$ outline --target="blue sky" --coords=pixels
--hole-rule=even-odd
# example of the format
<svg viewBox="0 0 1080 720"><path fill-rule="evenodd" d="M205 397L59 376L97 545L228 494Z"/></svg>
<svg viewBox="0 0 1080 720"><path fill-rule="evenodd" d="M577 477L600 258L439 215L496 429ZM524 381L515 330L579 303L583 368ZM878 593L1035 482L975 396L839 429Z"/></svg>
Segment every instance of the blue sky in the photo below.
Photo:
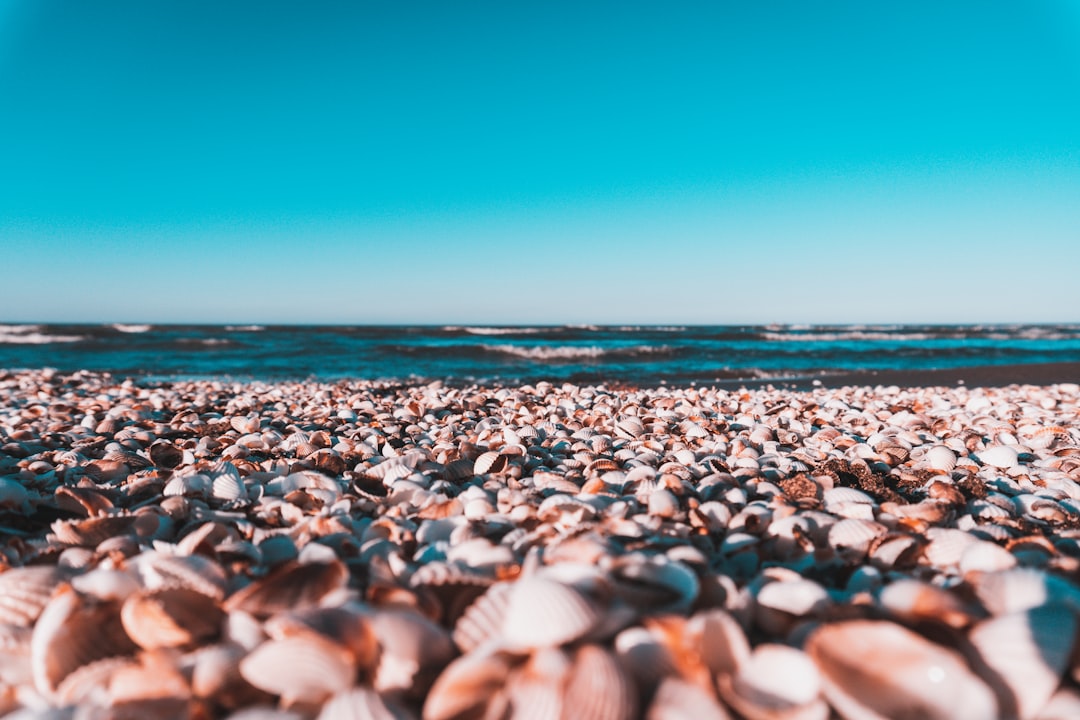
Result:
<svg viewBox="0 0 1080 720"><path fill-rule="evenodd" d="M279 2L0 0L0 258L0 320L24 321L428 323L1053 322L1080 320L1080 2L878 2L613 3Z"/></svg>

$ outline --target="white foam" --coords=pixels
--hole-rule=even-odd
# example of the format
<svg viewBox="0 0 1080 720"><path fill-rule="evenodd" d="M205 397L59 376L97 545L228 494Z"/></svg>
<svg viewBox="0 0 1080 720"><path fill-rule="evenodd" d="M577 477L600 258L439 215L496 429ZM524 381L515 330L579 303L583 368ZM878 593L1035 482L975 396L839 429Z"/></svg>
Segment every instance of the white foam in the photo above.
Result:
<svg viewBox="0 0 1080 720"><path fill-rule="evenodd" d="M644 345L638 346L606 349L595 346L537 346L527 347L506 344L492 345L481 345L486 350L515 356L533 360L566 360L592 358L597 358L613 354L644 354L665 352L670 349L665 346L657 347Z"/></svg>
<svg viewBox="0 0 1080 720"><path fill-rule="evenodd" d="M266 330L265 326L252 324L254 325L233 325L225 326L225 331L236 332L260 332Z"/></svg>
<svg viewBox="0 0 1080 720"><path fill-rule="evenodd" d="M128 333L145 333L152 329L152 325L146 324L132 324L114 323L110 326L119 332Z"/></svg>

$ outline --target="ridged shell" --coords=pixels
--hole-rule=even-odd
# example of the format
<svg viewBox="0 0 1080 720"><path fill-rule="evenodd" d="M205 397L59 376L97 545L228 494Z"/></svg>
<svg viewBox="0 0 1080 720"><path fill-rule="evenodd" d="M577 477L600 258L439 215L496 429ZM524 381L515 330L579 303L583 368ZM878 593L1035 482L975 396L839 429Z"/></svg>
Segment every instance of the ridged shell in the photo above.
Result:
<svg viewBox="0 0 1080 720"><path fill-rule="evenodd" d="M721 694L726 703L748 720L770 720L774 718L826 719L829 713L828 708L820 698L822 682L817 668L808 656L800 650L782 645L765 643L756 647L750 657L734 675L720 676L718 684Z"/></svg>
<svg viewBox="0 0 1080 720"><path fill-rule="evenodd" d="M508 609L512 583L503 582L492 585L470 605L465 610L455 625L452 637L455 643L461 651L467 653L488 642L500 638Z"/></svg>
<svg viewBox="0 0 1080 720"><path fill-rule="evenodd" d="M976 456L981 463L1000 469L1009 469L1018 465L1018 451L1012 447L1004 445L996 445L976 453Z"/></svg>
<svg viewBox="0 0 1080 720"><path fill-rule="evenodd" d="M176 647L189 647L216 637L220 630L224 615L216 599L186 588L175 588L137 593L129 596L123 605L121 612L122 623L127 634L141 647L148 650Z"/></svg>
<svg viewBox="0 0 1080 720"><path fill-rule="evenodd" d="M255 687L283 698L286 702L322 703L332 695L346 691L353 685L356 670L349 652L332 641L313 635L302 635L264 642L240 662L240 672L244 679Z"/></svg>
<svg viewBox="0 0 1080 720"><path fill-rule="evenodd" d="M668 677L661 682L645 715L645 720L730 720L731 717L714 695L697 685L675 677Z"/></svg>
<svg viewBox="0 0 1080 720"><path fill-rule="evenodd" d="M502 639L508 647L526 649L558 646L583 637L596 628L604 618L604 610L591 599L575 588L543 577L534 576L520 579L512 585L507 597L507 607L502 626Z"/></svg>
<svg viewBox="0 0 1080 720"><path fill-rule="evenodd" d="M493 451L483 452L474 462L473 469L473 474L478 475L482 475L490 473L498 473L505 470L509 461L509 457L499 452Z"/></svg>
<svg viewBox="0 0 1080 720"><path fill-rule="evenodd" d="M184 459L184 451L167 441L160 440L153 443L148 449L148 454L155 465L161 468L172 469L183 463Z"/></svg>
<svg viewBox="0 0 1080 720"><path fill-rule="evenodd" d="M37 691L47 696L51 695L72 672L95 661L110 657L130 654L137 648L126 634L121 623L119 602L87 602L70 587L61 587L43 610L34 628L31 643L31 666Z"/></svg>
<svg viewBox="0 0 1080 720"><path fill-rule="evenodd" d="M468 653L459 657L450 663L437 678L426 698L423 708L423 720L449 720L468 717L503 717L508 708L502 707L503 712L490 712L492 706L505 706L506 700L500 695L512 667L510 657L501 652L494 651L489 647L485 650Z"/></svg>
<svg viewBox="0 0 1080 720"><path fill-rule="evenodd" d="M887 532L887 527L874 521L851 518L847 518L836 523L829 528L828 535L828 543L846 562L858 562L865 558L872 541Z"/></svg>
<svg viewBox="0 0 1080 720"><path fill-rule="evenodd" d="M410 720L413 716L369 688L355 687L349 690L336 694L323 705L317 720Z"/></svg>
<svg viewBox="0 0 1080 720"><path fill-rule="evenodd" d="M823 626L807 639L806 652L815 661L822 677L824 695L835 710L845 719L915 717L937 720L984 720L998 716L998 704L990 688L970 671L962 657L953 651L933 643L899 625L883 621L855 620Z"/></svg>
<svg viewBox="0 0 1080 720"><path fill-rule="evenodd" d="M218 500L229 501L243 500L248 498L247 488L240 477L231 473L224 473L214 478L212 482L211 491L211 495Z"/></svg>
<svg viewBox="0 0 1080 720"><path fill-rule="evenodd" d="M946 446L942 445L935 445L926 451L924 456L927 462L933 469L945 472L950 472L955 468L957 461L957 457L953 450Z"/></svg>
<svg viewBox="0 0 1080 720"><path fill-rule="evenodd" d="M1011 569L989 573L973 573L967 578L980 602L993 615L1003 615L1025 611L1051 602L1064 603L1076 611L1080 609L1080 589L1064 579L1035 568L1017 567Z"/></svg>
<svg viewBox="0 0 1080 720"><path fill-rule="evenodd" d="M0 574L0 623L20 627L31 627L46 605L56 587L67 574L53 566L32 566L28 567L10 569Z"/></svg>
<svg viewBox="0 0 1080 720"><path fill-rule="evenodd" d="M1034 718L1058 687L1069 663L1077 627L1077 620L1073 611L1059 605L1046 605L1028 611L999 616L980 623L969 632L968 640L978 652L981 664L989 671L985 676L998 688L1003 710L1010 716L1014 714L1021 718Z"/></svg>
<svg viewBox="0 0 1080 720"><path fill-rule="evenodd" d="M216 562L206 557L198 555L177 556L151 552L143 552L134 559L132 564L146 588L151 590L181 587L196 591L220 601L225 595L228 583L224 569Z"/></svg>
<svg viewBox="0 0 1080 720"><path fill-rule="evenodd" d="M349 577L348 570L344 564L337 560L330 562L288 562L278 567L269 574L234 593L225 602L225 611L241 610L257 617L267 617L275 613L316 604L329 593L345 586Z"/></svg>
<svg viewBox="0 0 1080 720"><path fill-rule="evenodd" d="M608 651L596 645L587 644L577 648L573 655L571 673L564 691L563 703L566 708L570 709L574 717L583 720L630 720L637 716L638 696L637 689L614 656Z"/></svg>
<svg viewBox="0 0 1080 720"><path fill-rule="evenodd" d="M130 514L120 514L65 521L61 520L55 521L50 527L58 542L70 545L84 547L95 547L105 541L118 536L126 535L132 531L137 517Z"/></svg>

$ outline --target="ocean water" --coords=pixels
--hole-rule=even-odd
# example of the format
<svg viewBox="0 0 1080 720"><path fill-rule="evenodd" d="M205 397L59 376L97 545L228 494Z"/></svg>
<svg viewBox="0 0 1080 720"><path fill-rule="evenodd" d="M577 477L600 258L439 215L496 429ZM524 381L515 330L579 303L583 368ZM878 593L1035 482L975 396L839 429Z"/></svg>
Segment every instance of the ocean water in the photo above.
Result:
<svg viewBox="0 0 1080 720"><path fill-rule="evenodd" d="M65 372L83 369L147 378L321 379L440 380L455 383L565 381L588 383L677 384L804 379L832 371L905 370L1057 362L1080 362L1080 325L880 326L554 326L547 327L381 326L56 325L0 324L0 369L53 367Z"/></svg>

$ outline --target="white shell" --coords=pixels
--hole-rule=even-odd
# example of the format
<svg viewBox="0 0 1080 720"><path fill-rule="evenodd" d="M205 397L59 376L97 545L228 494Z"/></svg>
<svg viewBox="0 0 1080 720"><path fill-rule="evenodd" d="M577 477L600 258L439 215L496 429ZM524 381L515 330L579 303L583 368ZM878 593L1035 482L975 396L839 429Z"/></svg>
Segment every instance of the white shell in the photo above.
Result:
<svg viewBox="0 0 1080 720"><path fill-rule="evenodd" d="M984 464L999 469L1009 469L1018 465L1018 455L1017 450L1012 447L1005 445L996 445L976 453L978 460Z"/></svg>
<svg viewBox="0 0 1080 720"><path fill-rule="evenodd" d="M825 626L816 631L807 639L806 650L821 671L824 695L835 710L844 718L874 718L917 717L938 720L984 720L998 716L997 702L990 688L971 672L962 657L953 651L935 644L896 624L883 621L854 620Z"/></svg>

